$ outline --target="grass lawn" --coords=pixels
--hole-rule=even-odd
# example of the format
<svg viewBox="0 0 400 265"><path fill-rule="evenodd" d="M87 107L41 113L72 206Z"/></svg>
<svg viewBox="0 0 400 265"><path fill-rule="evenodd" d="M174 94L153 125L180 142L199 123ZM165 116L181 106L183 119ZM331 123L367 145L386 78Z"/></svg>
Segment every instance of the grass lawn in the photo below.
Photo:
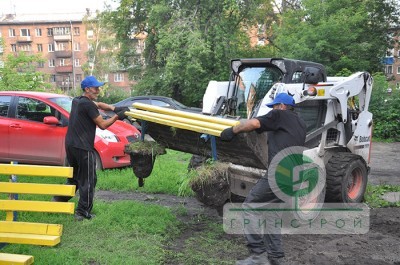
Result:
<svg viewBox="0 0 400 265"><path fill-rule="evenodd" d="M222 226L204 216L199 216L192 221L184 222L178 219L176 215L185 215L186 211L182 209L173 209L150 203L143 203L130 200L116 201L106 201L96 200L93 211L97 216L90 221L75 222L72 215L37 213L19 213L18 221L51 223L63 225L63 234L60 244L54 247L48 247L14 244L7 244L0 252L33 255L35 259L35 264L136 264L140 265L161 264L233 264L235 259L233 255L228 254L237 252L229 238L225 238ZM140 188L131 168L107 170L98 173L98 179L97 190L103 190L155 193L165 193L175 195L183 191L190 196L190 190L185 187L187 177L187 166L191 155L171 150L166 154L157 158L152 174L145 182L145 186ZM64 183L64 179L34 178L27 178L36 182ZM182 236L188 227L199 225L202 227L196 233ZM0 220L5 220L5 213L0 211ZM0 176L0 181L8 180L8 176ZM26 177L18 176L19 181L27 181ZM20 195L21 199L32 195ZM221 253L227 254L221 258ZM77 202L76 197L72 201ZM41 198L45 200L50 198Z"/></svg>

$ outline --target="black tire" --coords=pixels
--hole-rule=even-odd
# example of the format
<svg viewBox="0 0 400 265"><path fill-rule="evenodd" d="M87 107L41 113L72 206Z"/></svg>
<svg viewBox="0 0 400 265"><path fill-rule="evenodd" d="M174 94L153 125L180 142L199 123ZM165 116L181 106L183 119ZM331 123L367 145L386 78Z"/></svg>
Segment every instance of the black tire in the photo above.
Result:
<svg viewBox="0 0 400 265"><path fill-rule="evenodd" d="M355 154L343 152L339 152L334 154L327 163L326 168L326 191L325 202L332 202L357 203L362 202L366 188L368 179L368 175L367 166L363 158Z"/></svg>

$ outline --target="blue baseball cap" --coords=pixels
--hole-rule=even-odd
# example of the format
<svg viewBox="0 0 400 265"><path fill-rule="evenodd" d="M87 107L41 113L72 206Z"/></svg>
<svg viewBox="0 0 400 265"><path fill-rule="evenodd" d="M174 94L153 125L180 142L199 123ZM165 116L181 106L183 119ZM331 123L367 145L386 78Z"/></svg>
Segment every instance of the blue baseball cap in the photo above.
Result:
<svg viewBox="0 0 400 265"><path fill-rule="evenodd" d="M295 102L292 96L289 95L285 93L280 93L276 95L273 101L273 102L267 104L265 105L271 108L275 105L278 104L282 104L289 105L294 107L295 106Z"/></svg>
<svg viewBox="0 0 400 265"><path fill-rule="evenodd" d="M104 82L100 82L93 76L87 76L81 83L81 87L83 90L88 87L99 87L104 85L105 84Z"/></svg>

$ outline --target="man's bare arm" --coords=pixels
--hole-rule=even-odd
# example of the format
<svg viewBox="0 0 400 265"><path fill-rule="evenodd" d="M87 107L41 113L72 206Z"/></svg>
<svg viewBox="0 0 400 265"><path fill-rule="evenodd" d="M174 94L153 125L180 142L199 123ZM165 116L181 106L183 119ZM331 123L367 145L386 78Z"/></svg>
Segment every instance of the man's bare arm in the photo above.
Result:
<svg viewBox="0 0 400 265"><path fill-rule="evenodd" d="M241 120L239 124L233 127L233 132L236 134L243 132L249 132L259 128L261 126L259 121L260 120L252 118L254 119L245 120Z"/></svg>
<svg viewBox="0 0 400 265"><path fill-rule="evenodd" d="M97 105L98 109L104 110L107 111L114 111L115 108L116 107L102 102L93 102Z"/></svg>
<svg viewBox="0 0 400 265"><path fill-rule="evenodd" d="M99 128L103 130L107 128L113 124L117 119L118 121L118 115L115 115L109 119L105 120L105 118L104 120L101 114L94 119L93 120Z"/></svg>

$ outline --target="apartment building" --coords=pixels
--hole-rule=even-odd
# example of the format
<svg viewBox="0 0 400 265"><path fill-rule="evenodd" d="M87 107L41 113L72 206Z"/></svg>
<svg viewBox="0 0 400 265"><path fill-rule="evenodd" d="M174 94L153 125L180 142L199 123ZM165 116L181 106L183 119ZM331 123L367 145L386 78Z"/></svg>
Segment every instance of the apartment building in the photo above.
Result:
<svg viewBox="0 0 400 265"><path fill-rule="evenodd" d="M80 86L82 79L89 73L85 73L81 66L87 63L91 63L91 59L86 56L89 49L93 48L90 42L95 38L93 30L87 29L83 21L84 15L90 15L89 10L85 13L53 14L20 14L8 14L0 18L0 37L5 41L1 51L5 54L17 54L23 51L28 54L40 54L45 62L37 64L37 70L46 74L49 83L56 87L66 91ZM129 80L126 71L119 70L97 77L103 81L106 81L111 89L121 89L129 93L132 82Z"/></svg>

